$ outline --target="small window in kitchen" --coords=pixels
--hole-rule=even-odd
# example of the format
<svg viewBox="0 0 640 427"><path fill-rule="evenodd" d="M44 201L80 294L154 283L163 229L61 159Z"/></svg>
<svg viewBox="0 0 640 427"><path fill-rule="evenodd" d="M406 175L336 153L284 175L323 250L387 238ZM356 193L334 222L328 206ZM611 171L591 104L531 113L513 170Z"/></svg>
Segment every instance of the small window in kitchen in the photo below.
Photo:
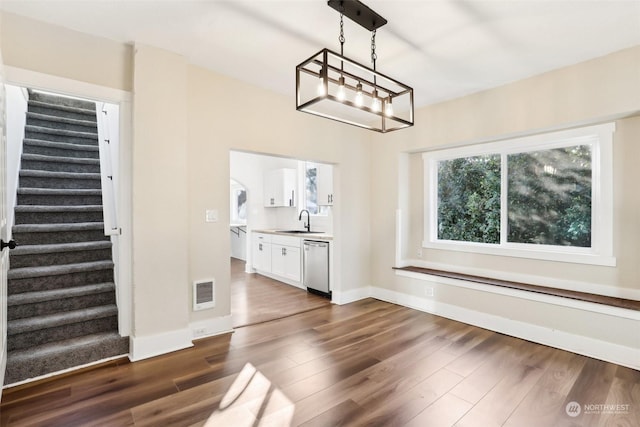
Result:
<svg viewBox="0 0 640 427"><path fill-rule="evenodd" d="M319 205L318 200L318 168L316 164L311 162L305 162L305 180L304 184L305 186L304 197L305 199L303 205L309 211L311 215L327 215L328 211L328 207L326 206Z"/></svg>

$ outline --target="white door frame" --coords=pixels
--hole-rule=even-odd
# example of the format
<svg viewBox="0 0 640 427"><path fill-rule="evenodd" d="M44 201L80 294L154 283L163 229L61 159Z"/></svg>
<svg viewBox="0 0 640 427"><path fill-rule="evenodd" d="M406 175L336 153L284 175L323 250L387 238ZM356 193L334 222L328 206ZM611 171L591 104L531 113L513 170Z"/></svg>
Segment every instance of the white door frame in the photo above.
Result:
<svg viewBox="0 0 640 427"><path fill-rule="evenodd" d="M5 78L4 83L99 101L107 102L119 105L120 116L119 183L117 206L118 224L122 231L118 238L118 265L115 270L117 287L117 295L119 332L121 336L130 336L132 331L132 232L131 228L132 218L132 195L131 191L132 157L132 111L131 104L132 96L130 92L32 71L14 67L4 66Z"/></svg>

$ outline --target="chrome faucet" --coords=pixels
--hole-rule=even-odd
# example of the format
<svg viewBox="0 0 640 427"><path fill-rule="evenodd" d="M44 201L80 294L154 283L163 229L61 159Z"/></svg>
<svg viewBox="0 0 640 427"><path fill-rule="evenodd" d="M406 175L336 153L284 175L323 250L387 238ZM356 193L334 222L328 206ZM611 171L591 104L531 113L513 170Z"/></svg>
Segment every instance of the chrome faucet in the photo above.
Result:
<svg viewBox="0 0 640 427"><path fill-rule="evenodd" d="M302 209L299 215L299 220L302 220L302 216L305 211L307 215L307 221L304 225L305 229L306 227L307 232L310 232L310 214L308 210L306 209Z"/></svg>

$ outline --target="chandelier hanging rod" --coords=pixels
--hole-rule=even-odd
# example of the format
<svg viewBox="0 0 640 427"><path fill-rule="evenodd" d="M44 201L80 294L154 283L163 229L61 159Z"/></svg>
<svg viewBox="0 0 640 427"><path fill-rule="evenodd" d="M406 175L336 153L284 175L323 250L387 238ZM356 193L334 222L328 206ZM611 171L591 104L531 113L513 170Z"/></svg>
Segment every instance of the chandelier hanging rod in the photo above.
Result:
<svg viewBox="0 0 640 427"><path fill-rule="evenodd" d="M364 4L357 0L351 0L347 1L343 0L329 0L328 5L353 21L370 31L376 30L387 23L387 20Z"/></svg>

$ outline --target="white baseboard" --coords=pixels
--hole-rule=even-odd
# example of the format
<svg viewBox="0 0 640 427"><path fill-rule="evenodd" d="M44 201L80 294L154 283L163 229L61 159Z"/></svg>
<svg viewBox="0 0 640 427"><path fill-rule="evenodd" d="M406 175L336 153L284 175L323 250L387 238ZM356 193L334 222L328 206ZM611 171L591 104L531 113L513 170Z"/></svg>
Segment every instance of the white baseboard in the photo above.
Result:
<svg viewBox="0 0 640 427"><path fill-rule="evenodd" d="M332 303L342 305L350 303L370 297L372 292L370 287L362 287L342 292L334 291L332 293Z"/></svg>
<svg viewBox="0 0 640 427"><path fill-rule="evenodd" d="M233 332L232 321L232 316L230 315L223 316L190 323L191 335L193 339L197 339L219 335L227 333Z"/></svg>
<svg viewBox="0 0 640 427"><path fill-rule="evenodd" d="M137 361L168 353L193 346L191 332L190 328L175 330L153 335L143 336L138 337L134 336L130 336L130 357L131 361Z"/></svg>
<svg viewBox="0 0 640 427"><path fill-rule="evenodd" d="M372 287L372 297L381 300L411 308L516 337L568 351L636 369L640 369L640 349L634 348L536 325L464 308L440 302L430 299L422 298L382 288Z"/></svg>

